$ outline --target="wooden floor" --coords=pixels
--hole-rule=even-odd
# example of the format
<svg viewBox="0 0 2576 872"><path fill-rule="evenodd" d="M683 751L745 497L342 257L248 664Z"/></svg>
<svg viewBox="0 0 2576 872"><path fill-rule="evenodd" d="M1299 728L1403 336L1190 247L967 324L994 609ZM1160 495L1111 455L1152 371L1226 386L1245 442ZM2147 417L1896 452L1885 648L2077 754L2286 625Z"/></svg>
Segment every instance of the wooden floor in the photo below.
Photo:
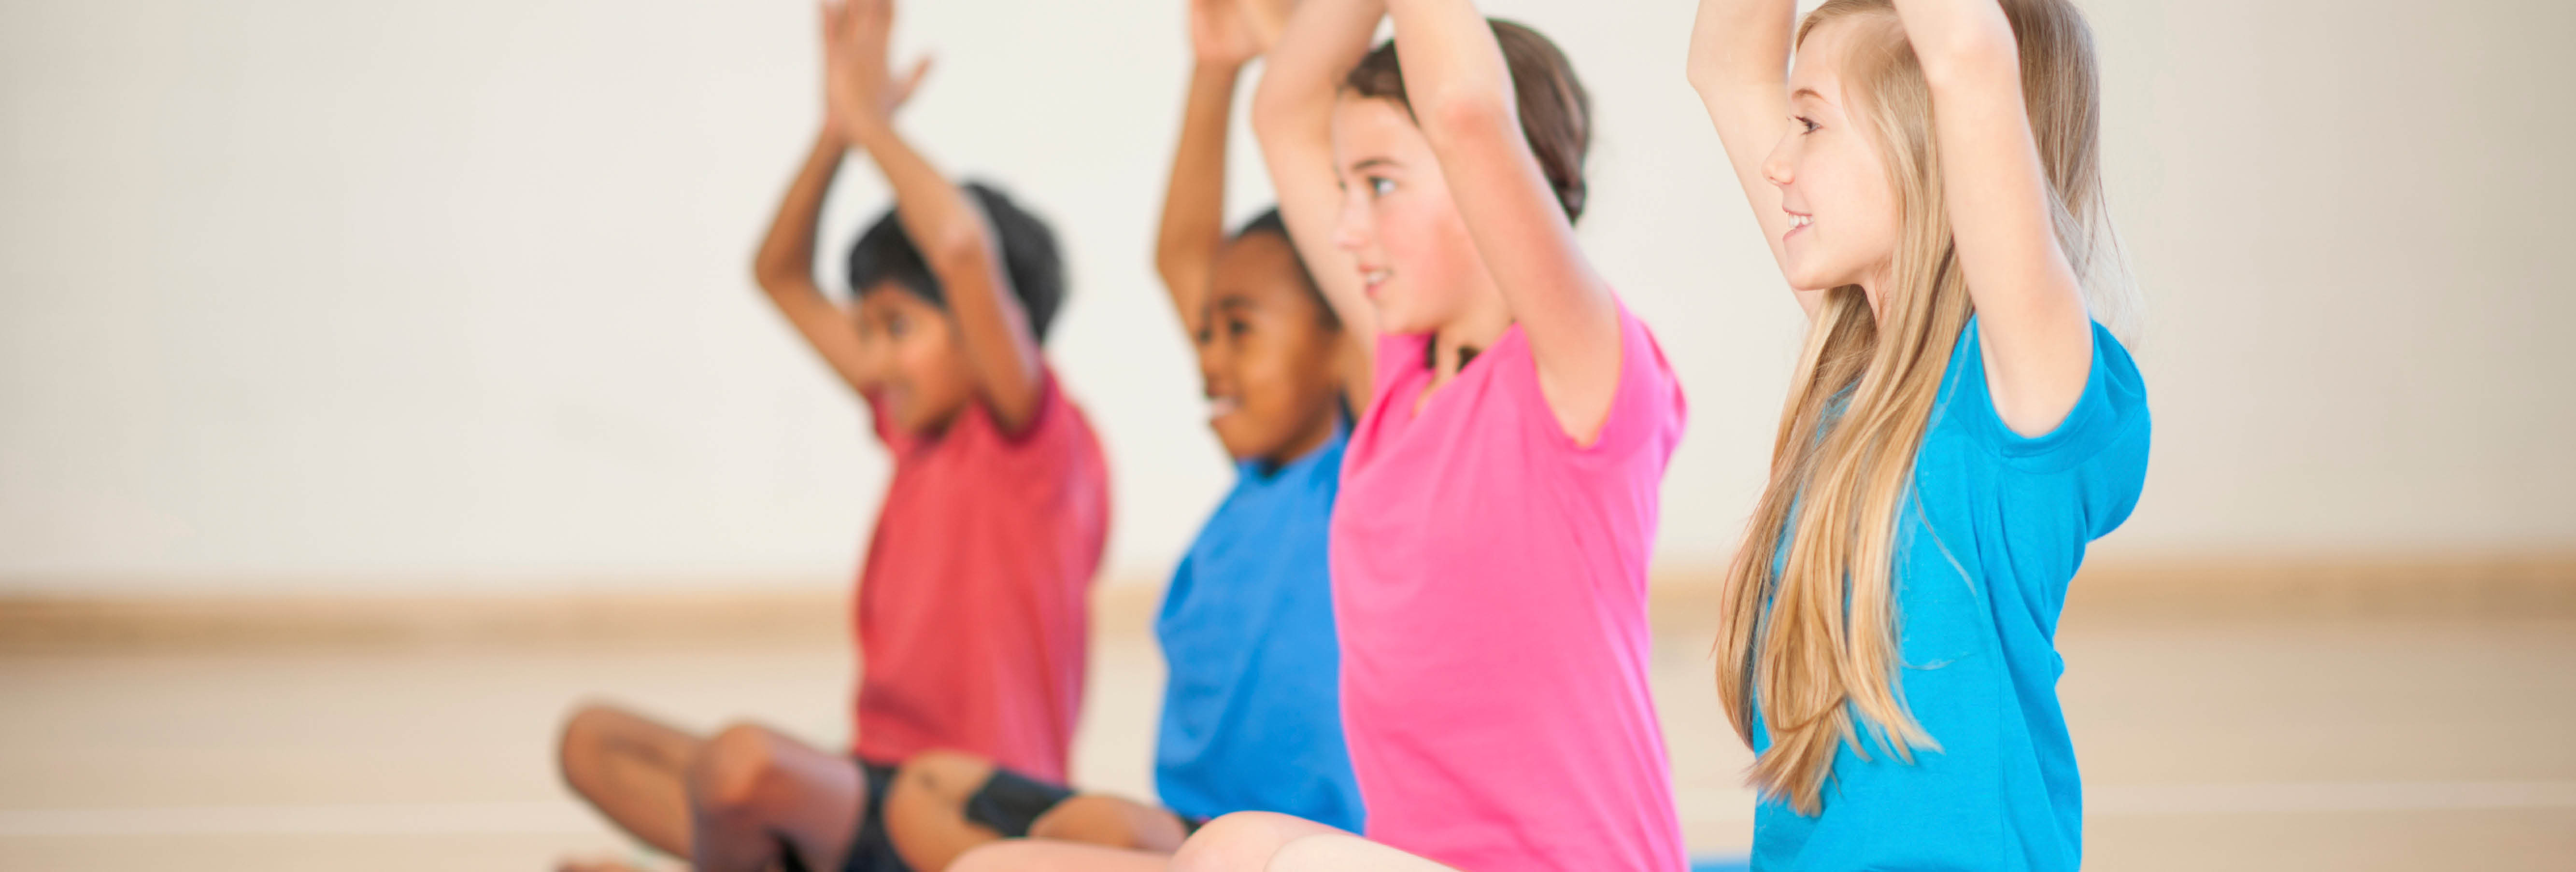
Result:
<svg viewBox="0 0 2576 872"><path fill-rule="evenodd" d="M0 653L0 870L541 870L561 855L634 850L568 797L550 768L550 735L567 704L586 696L619 700L703 729L735 717L758 719L834 745L844 740L851 661L846 647L823 637L778 639L482 644L94 647ZM2071 616L2060 644L2069 666L2061 689L2086 776L2089 869L2576 869L2576 619L2560 616L2211 616ZM1740 854L1750 839L1749 795L1735 785L1748 758L1724 725L1710 688L1705 610L1668 607L1660 620L1655 674L1689 842L1698 854ZM1100 639L1076 775L1096 787L1143 793L1162 667L1136 621L1109 621Z"/></svg>

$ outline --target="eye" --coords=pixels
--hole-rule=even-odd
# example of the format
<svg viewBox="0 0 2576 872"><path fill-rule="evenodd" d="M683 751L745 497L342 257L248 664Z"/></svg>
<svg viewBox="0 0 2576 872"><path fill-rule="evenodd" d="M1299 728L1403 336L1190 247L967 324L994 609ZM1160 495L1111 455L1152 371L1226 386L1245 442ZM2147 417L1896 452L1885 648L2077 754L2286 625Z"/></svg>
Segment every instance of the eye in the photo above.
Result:
<svg viewBox="0 0 2576 872"><path fill-rule="evenodd" d="M894 315L886 318L885 332L891 337L900 337L906 333L908 325L904 316Z"/></svg>
<svg viewBox="0 0 2576 872"><path fill-rule="evenodd" d="M1251 332L1249 322L1239 319L1228 319L1226 326L1228 336L1232 338L1239 338Z"/></svg>
<svg viewBox="0 0 2576 872"><path fill-rule="evenodd" d="M1812 133L1820 127L1813 120L1802 116L1796 116L1791 120L1801 126L1801 133Z"/></svg>
<svg viewBox="0 0 2576 872"><path fill-rule="evenodd" d="M1366 179L1372 197L1384 197L1391 193L1395 186L1393 180L1383 177L1373 176Z"/></svg>

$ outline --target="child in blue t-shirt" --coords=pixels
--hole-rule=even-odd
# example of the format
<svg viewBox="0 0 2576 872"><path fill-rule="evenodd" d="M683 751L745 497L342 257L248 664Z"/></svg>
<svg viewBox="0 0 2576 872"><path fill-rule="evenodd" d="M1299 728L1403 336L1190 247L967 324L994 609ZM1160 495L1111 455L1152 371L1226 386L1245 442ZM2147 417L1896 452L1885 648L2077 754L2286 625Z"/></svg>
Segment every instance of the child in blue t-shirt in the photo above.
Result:
<svg viewBox="0 0 2576 872"><path fill-rule="evenodd" d="M1325 543L1345 445L1346 340L1340 324L1303 266L1275 209L1227 236L1223 222L1227 130L1239 71L1286 16L1281 0L1190 0L1196 66L1166 199L1157 255L1158 270L1197 353L1211 427L1237 466L1237 483L1193 542L1170 583L1155 629L1170 669L1155 758L1160 806L1048 784L964 754L934 752L917 756L897 775L885 813L897 852L915 869L1063 867L1160 869L1167 854L1208 818L1239 811L1280 812L1356 830L1363 810L1340 731L1338 661Z"/></svg>
<svg viewBox="0 0 2576 872"><path fill-rule="evenodd" d="M1794 0L1701 0L1689 68L1775 255L1812 322L1762 495L1729 578L1717 684L1726 710L1757 756L1750 778L1758 790L1753 869L2075 869L2081 857L2081 779L2054 687L2064 666L2052 639L2067 588L2090 542L2117 529L2138 502L2152 430L2141 376L2126 350L2100 322L2126 312L2101 197L2098 84L2085 23L2068 0L1830 0L1793 30Z"/></svg>

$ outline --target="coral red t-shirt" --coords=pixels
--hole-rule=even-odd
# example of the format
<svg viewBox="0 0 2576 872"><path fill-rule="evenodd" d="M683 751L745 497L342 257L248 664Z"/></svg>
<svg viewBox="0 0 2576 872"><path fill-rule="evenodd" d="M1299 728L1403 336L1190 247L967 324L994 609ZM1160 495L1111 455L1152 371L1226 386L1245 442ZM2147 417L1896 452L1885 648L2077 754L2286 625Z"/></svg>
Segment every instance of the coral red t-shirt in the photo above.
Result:
<svg viewBox="0 0 2576 872"><path fill-rule="evenodd" d="M1107 470L1100 444L1084 415L1047 372L1037 412L1023 433L1006 434L982 403L972 403L941 433L920 436L894 432L873 397L877 433L893 454L895 470L861 571L854 610L861 671L855 703L855 756L890 765L929 749L971 752L1035 777L1061 782L1083 694L1088 632L1088 594L1103 553L1109 513Z"/></svg>

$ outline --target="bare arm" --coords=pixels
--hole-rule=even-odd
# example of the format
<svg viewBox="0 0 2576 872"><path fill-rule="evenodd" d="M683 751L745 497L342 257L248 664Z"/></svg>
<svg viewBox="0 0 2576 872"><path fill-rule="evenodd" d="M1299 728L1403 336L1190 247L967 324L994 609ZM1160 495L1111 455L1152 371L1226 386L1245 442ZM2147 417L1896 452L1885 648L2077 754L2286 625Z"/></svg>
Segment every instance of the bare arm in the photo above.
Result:
<svg viewBox="0 0 2576 872"><path fill-rule="evenodd" d="M1390 0L1400 60L1415 115L1437 159L1469 233L1531 345L1544 393L1563 430L1581 442L1591 442L1609 413L1620 375L1621 341L1616 299L1582 253L1571 224L1522 132L1511 75L1489 24L1470 0Z"/></svg>
<svg viewBox="0 0 2576 872"><path fill-rule="evenodd" d="M1231 112L1240 69L1259 50L1255 31L1237 0L1190 0L1191 35L1195 59L1180 133L1170 172L1156 250L1156 266L1181 323L1195 337L1214 259L1224 239L1225 174Z"/></svg>
<svg viewBox="0 0 2576 872"><path fill-rule="evenodd" d="M843 141L828 128L820 135L788 191L755 258L754 274L769 299L841 379L856 391L866 390L859 363L863 340L849 315L822 294L811 272L820 208L846 150Z"/></svg>
<svg viewBox="0 0 2576 872"><path fill-rule="evenodd" d="M965 190L947 178L894 129L891 115L921 78L921 66L904 82L887 75L886 47L892 21L892 0L850 0L837 46L836 77L843 86L836 93L835 106L848 125L852 140L871 157L893 190L898 218L943 289L966 355L977 377L983 398L1004 430L1017 432L1033 419L1042 391L1042 360L1039 345L1017 300L1001 258L999 238L985 214Z"/></svg>
<svg viewBox="0 0 2576 872"><path fill-rule="evenodd" d="M2092 328L2078 280L2054 232L2052 195L2028 119L2021 84L2018 48L2010 24L1995 0L1898 0L1896 6L1929 84L1946 199L1960 261L1979 320L1989 390L2001 420L2016 432L2030 437L2054 430L2080 398L2091 368Z"/></svg>
<svg viewBox="0 0 2576 872"><path fill-rule="evenodd" d="M859 363L863 339L847 313L823 295L811 271L821 208L848 148L845 126L827 98L822 126L802 167L794 177L755 256L753 270L756 281L778 310L845 383L862 393L867 389ZM830 47L837 23L835 8L823 9L823 36L826 49L826 86L831 78Z"/></svg>
<svg viewBox="0 0 2576 872"><path fill-rule="evenodd" d="M1784 235L1791 228L1778 189L1764 177L1762 165L1789 128L1786 79L1794 32L1795 0L1701 0L1692 30L1687 76L1702 100L1772 254L1785 271ZM1797 289L1796 298L1811 317L1820 301L1822 289Z"/></svg>
<svg viewBox="0 0 2576 872"><path fill-rule="evenodd" d="M1340 80L1367 54L1375 27L1384 14L1384 0L1302 0L1290 17L1277 44L1268 55L1266 71L1254 95L1253 124L1295 248L1345 328L1357 358L1346 376L1346 391L1355 409L1365 408L1372 386L1370 375L1377 329L1372 305L1366 300L1353 259L1333 242L1343 196L1331 153L1330 122Z"/></svg>

